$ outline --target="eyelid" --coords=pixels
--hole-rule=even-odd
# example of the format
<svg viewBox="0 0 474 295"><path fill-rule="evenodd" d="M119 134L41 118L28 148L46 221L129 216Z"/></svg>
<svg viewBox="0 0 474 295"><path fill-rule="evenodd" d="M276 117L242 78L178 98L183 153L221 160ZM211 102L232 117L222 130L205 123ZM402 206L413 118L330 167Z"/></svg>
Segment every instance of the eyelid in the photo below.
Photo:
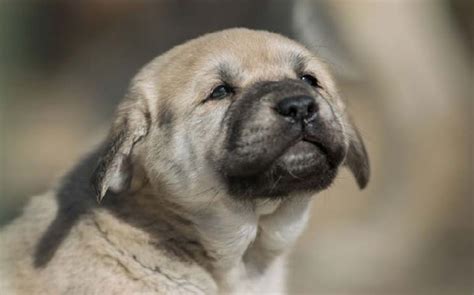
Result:
<svg viewBox="0 0 474 295"><path fill-rule="evenodd" d="M223 81L220 81L213 84L214 85L207 93L207 94L206 98L201 101L201 104L214 99L211 96L213 92L217 87L221 86L225 86L229 88L231 93L234 94L236 88L234 87L230 84Z"/></svg>
<svg viewBox="0 0 474 295"><path fill-rule="evenodd" d="M300 78L306 75L312 76L316 81L316 88L323 89L324 89L323 85L321 83L320 79L318 79L317 75L310 71L303 71L302 73L298 75L298 78Z"/></svg>
<svg viewBox="0 0 474 295"><path fill-rule="evenodd" d="M317 75L311 71L303 70L305 71L303 71L299 73L298 72L298 77L303 77L301 76L309 75L313 77L317 79L316 76L317 78Z"/></svg>

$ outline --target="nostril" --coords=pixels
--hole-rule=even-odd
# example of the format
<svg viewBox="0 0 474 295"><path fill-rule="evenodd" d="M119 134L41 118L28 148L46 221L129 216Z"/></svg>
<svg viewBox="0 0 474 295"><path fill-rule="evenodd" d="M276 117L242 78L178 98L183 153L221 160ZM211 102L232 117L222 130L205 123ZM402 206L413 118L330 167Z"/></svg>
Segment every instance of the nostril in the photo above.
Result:
<svg viewBox="0 0 474 295"><path fill-rule="evenodd" d="M288 116L292 117L294 118L298 116L298 108L295 106L290 106L288 112Z"/></svg>
<svg viewBox="0 0 474 295"><path fill-rule="evenodd" d="M315 102L313 101L308 105L307 109L307 113L309 117L310 116L317 112L318 110L318 108Z"/></svg>
<svg viewBox="0 0 474 295"><path fill-rule="evenodd" d="M299 120L311 117L318 111L318 107L313 97L307 96L295 96L293 97L289 97L282 100L278 103L276 109L279 114L285 117L290 117L290 118Z"/></svg>

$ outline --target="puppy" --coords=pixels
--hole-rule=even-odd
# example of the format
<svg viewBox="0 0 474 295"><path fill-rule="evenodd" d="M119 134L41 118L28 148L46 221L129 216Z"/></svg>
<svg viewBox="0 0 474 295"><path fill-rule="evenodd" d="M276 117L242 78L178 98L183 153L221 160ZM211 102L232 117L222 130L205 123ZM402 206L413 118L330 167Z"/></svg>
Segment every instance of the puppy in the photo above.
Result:
<svg viewBox="0 0 474 295"><path fill-rule="evenodd" d="M361 138L349 119L332 78L325 66L316 56L301 45L278 34L244 29L231 29L202 36L174 48L153 60L136 75L117 111L111 131L106 142L80 162L55 189L31 200L21 216L3 229L1 236L1 289L8 294L206 294L285 293L285 255L302 231L307 220L311 196L329 186L343 164L351 170L361 188L366 186L369 176L368 158Z"/></svg>

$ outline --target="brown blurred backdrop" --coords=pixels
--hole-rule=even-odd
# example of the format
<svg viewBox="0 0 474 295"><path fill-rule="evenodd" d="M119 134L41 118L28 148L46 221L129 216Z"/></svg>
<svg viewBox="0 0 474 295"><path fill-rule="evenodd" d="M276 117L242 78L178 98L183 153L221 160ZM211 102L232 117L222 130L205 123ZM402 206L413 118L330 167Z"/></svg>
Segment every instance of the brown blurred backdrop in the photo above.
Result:
<svg viewBox="0 0 474 295"><path fill-rule="evenodd" d="M291 294L473 294L473 144L473 54L474 2L466 0L450 1L341 0L333 1L290 0L124 1L4 1L0 2L0 218L4 224L18 213L28 196L43 192L82 155L104 137L115 106L125 91L128 81L143 64L172 46L203 33L230 27L241 26L275 31L297 39L322 56L333 68L353 116L365 139L372 164L373 176L366 191L358 191L350 175L343 171L332 188L315 197L311 222L292 255L289 267Z"/></svg>

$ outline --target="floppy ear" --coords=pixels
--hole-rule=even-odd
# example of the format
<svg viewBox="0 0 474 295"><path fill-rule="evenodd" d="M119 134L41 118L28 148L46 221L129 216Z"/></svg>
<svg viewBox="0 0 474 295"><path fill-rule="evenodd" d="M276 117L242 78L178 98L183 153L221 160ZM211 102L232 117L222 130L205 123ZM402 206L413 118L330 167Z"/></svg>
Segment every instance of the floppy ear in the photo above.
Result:
<svg viewBox="0 0 474 295"><path fill-rule="evenodd" d="M349 145L348 150L345 161L345 165L350 169L356 180L360 189L365 188L369 180L370 174L370 167L368 155L365 148L364 144L359 132L353 124L349 123Z"/></svg>
<svg viewBox="0 0 474 295"><path fill-rule="evenodd" d="M97 200L99 203L109 190L117 193L127 189L129 187L132 175L132 170L131 155L134 145L147 134L149 125L149 113L142 109L137 102L132 102L126 101L119 106L115 121L103 149L101 150L97 166L91 178L91 183L96 194Z"/></svg>

